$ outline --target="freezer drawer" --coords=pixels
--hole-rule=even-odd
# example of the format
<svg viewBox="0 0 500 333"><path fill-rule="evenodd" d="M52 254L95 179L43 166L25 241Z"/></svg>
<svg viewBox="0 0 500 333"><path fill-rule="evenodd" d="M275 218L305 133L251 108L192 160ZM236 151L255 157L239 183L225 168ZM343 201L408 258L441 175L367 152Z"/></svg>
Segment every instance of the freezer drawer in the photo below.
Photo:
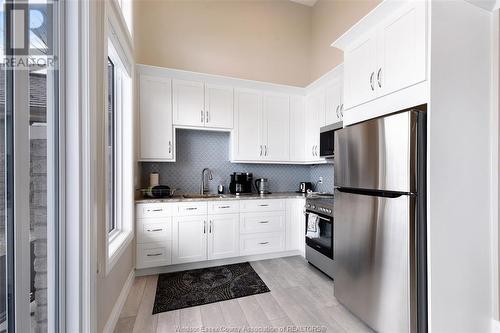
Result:
<svg viewBox="0 0 500 333"><path fill-rule="evenodd" d="M389 116L371 120L342 129L335 132L335 171L334 176L335 186L344 187L403 192L416 192L416 186L417 130L419 111L408 111Z"/></svg>
<svg viewBox="0 0 500 333"><path fill-rule="evenodd" d="M336 206L334 213L334 232L335 236L334 247L335 295L338 300L370 326L378 332L415 332L416 306L415 248L414 235L415 226L414 209L414 197L405 195L393 198L339 192L338 188L335 192Z"/></svg>

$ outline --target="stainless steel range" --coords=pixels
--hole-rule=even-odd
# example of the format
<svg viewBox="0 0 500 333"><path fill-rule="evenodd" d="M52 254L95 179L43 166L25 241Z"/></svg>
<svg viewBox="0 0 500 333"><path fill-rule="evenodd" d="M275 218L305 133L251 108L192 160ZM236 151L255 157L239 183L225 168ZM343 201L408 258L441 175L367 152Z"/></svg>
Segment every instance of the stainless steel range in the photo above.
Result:
<svg viewBox="0 0 500 333"><path fill-rule="evenodd" d="M333 195L327 195L323 194L310 197L306 199L305 212L306 237L305 235L306 247L305 252L307 261L329 276L333 279L334 275L333 268L333 218L334 200Z"/></svg>

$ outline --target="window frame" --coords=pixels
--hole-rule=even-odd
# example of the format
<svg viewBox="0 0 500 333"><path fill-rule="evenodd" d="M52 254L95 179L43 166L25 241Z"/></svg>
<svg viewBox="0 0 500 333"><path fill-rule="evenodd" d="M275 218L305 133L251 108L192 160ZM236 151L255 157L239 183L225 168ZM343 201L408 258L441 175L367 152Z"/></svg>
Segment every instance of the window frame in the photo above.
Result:
<svg viewBox="0 0 500 333"><path fill-rule="evenodd" d="M109 219L108 194L108 185L112 186L111 194L112 198L111 207L111 213L112 223L108 219L106 222L106 229L108 236L110 242L119 234L121 227L118 222L117 213L117 187L118 179L116 169L118 164L117 161L117 120L117 109L118 91L117 68L115 64L116 59L114 54L112 54L108 49L108 55L107 60L112 66L112 78L113 82L111 86L113 90L112 95L112 115L111 120L108 113L109 111L109 75L107 75L107 81L106 118L106 171L105 175L106 181L106 218ZM113 121L112 128L112 161L111 166L108 165L109 159L108 160L109 138L109 121ZM112 168L111 179L111 184L109 184L108 174L108 168ZM113 229L110 229L110 225L112 225ZM109 64L107 68L109 69Z"/></svg>
<svg viewBox="0 0 500 333"><path fill-rule="evenodd" d="M128 38L122 34L117 34L118 26L114 12L107 5L107 20L105 38L107 45L105 49L106 55L105 67L107 71L107 58L109 57L114 65L114 80L115 86L114 99L115 103L114 122L115 128L114 135L115 141L114 150L115 172L115 206L114 210L115 222L115 228L112 232L108 232L108 221L106 221L106 267L105 271L106 275L110 272L134 237L133 190L130 196L130 190L134 188L133 181L133 153L128 152L134 144L129 142L133 135L133 105L134 101L133 94L133 75L132 68L133 60L131 52L126 52L123 45L128 45ZM106 81L105 110L107 114L108 105L107 90L108 85ZM107 150L107 138L104 144ZM130 207L131 211L123 212ZM108 121L106 115L105 124ZM107 169L104 176L107 177ZM106 154L106 165L108 161ZM123 150L126 146L127 151ZM105 130L107 131L107 124Z"/></svg>

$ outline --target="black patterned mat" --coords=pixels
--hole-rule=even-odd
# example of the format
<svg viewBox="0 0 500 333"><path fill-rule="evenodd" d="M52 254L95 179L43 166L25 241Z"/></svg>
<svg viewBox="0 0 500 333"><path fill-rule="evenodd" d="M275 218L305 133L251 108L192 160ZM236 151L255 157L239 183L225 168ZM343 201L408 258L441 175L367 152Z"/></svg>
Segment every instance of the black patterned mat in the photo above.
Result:
<svg viewBox="0 0 500 333"><path fill-rule="evenodd" d="M270 290L254 270L248 262L236 264L228 265L169 273L159 275L154 305L153 310L153 314L189 307L237 298L262 293L269 292Z"/></svg>

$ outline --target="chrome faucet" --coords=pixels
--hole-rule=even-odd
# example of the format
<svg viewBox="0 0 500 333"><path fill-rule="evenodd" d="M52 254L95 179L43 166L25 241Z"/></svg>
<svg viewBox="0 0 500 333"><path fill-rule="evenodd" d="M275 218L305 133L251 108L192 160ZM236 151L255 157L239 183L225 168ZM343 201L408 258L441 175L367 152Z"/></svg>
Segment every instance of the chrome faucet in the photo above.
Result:
<svg viewBox="0 0 500 333"><path fill-rule="evenodd" d="M200 191L200 195L202 195L206 194L209 190L208 191L208 186L206 181L205 172L209 173L208 174L208 180L212 180L213 178L213 176L211 170L208 168L204 168L202 171L201 178Z"/></svg>

